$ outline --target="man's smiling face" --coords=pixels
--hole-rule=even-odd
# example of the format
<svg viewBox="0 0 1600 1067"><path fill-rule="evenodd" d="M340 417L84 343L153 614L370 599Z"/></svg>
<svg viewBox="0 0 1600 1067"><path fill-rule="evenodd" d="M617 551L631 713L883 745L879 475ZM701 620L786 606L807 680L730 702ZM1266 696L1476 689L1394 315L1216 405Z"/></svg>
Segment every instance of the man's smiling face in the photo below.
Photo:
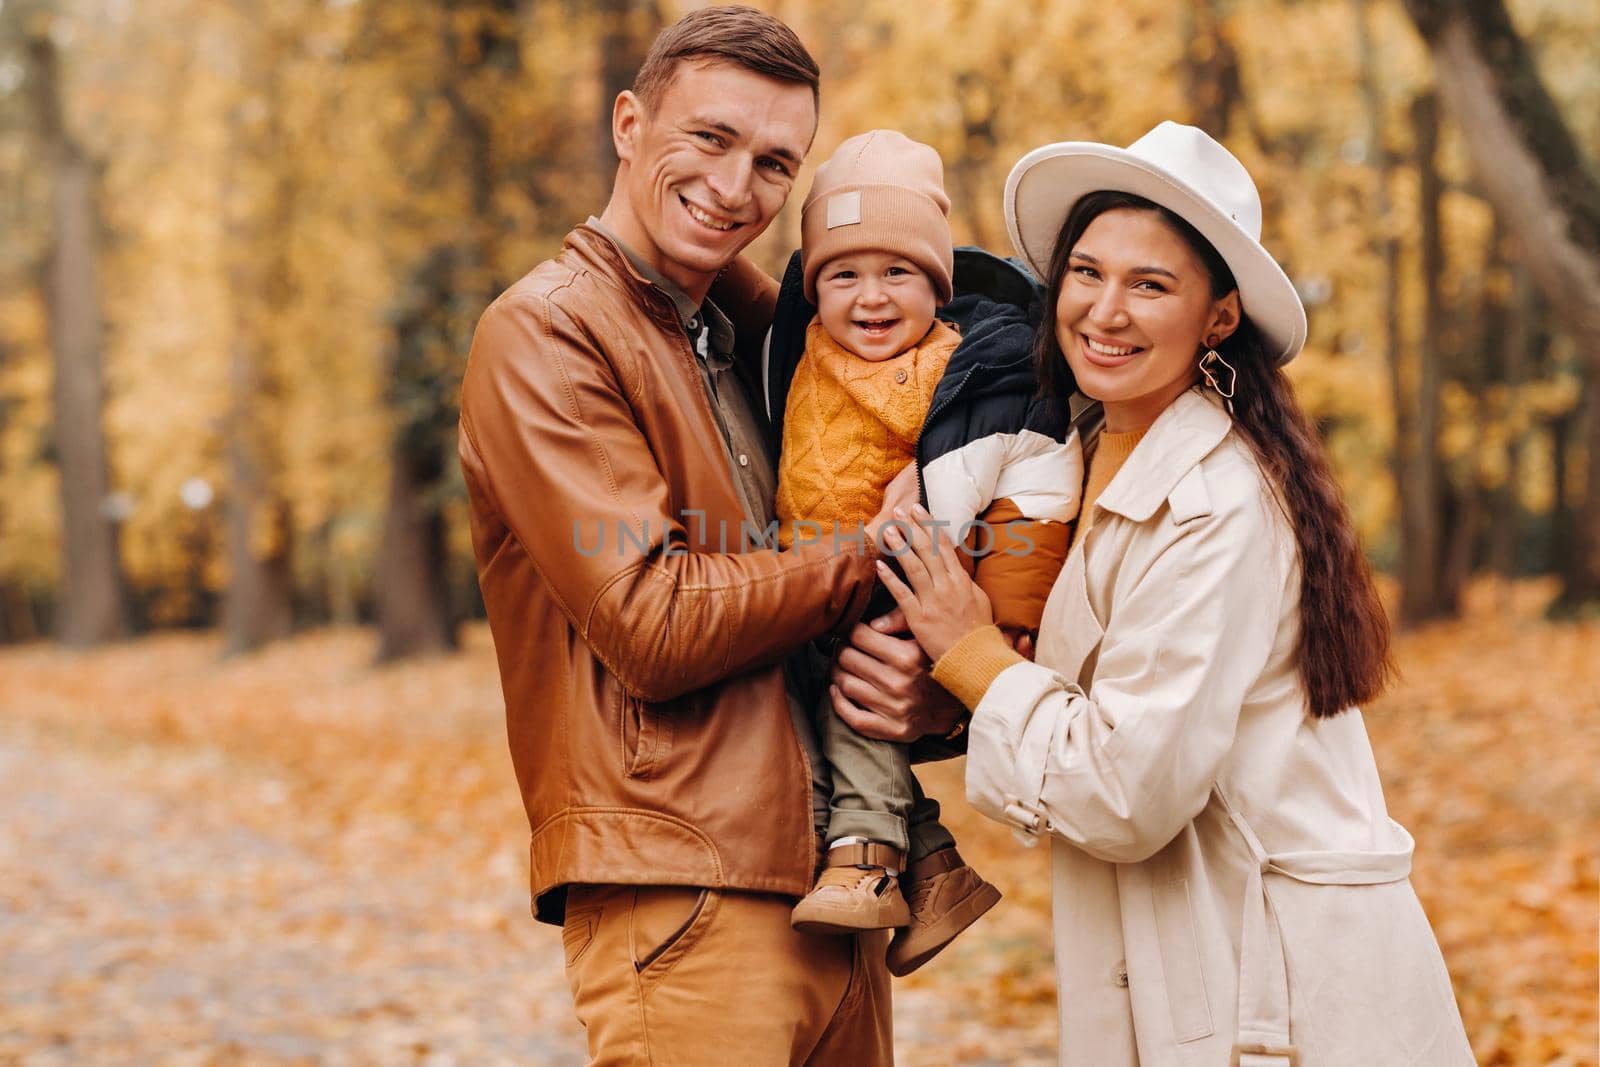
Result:
<svg viewBox="0 0 1600 1067"><path fill-rule="evenodd" d="M651 109L630 92L618 98L613 126L620 164L613 194L603 219L640 256L696 300L701 299L718 272L768 227L786 201L816 128L816 113L811 89L803 84L775 79L722 62L682 62Z"/></svg>

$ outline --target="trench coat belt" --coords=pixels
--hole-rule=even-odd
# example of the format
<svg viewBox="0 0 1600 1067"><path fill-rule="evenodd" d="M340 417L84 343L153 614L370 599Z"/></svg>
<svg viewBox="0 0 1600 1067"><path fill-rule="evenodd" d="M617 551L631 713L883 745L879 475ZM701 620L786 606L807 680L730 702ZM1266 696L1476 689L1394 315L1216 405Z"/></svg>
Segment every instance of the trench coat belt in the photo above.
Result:
<svg viewBox="0 0 1600 1067"><path fill-rule="evenodd" d="M1327 885L1376 885L1400 881L1409 876L1414 842L1403 826L1389 820L1399 848L1383 851L1301 851L1269 854L1246 820L1223 798L1223 807L1242 835L1255 861L1247 877L1241 929L1237 1032L1231 1061L1232 1067L1293 1067L1296 1057L1290 1034L1287 968L1278 916L1266 888L1265 876L1287 877L1305 883Z"/></svg>

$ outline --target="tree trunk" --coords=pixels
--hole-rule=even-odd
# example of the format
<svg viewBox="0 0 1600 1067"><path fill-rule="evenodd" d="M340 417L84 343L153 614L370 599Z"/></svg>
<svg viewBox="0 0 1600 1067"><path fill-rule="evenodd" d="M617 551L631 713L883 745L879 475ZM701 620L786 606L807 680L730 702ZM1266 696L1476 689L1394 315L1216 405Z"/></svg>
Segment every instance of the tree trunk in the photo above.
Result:
<svg viewBox="0 0 1600 1067"><path fill-rule="evenodd" d="M1469 5L1442 0L1405 0L1405 5L1432 53L1439 94L1457 118L1483 191L1525 250L1529 273L1585 359L1587 372L1585 438L1589 459L1578 531L1562 563L1563 589L1557 604L1558 611L1576 611L1600 599L1600 322L1600 181L1585 163L1574 136L1539 77L1533 54L1514 28L1502 0L1477 0Z"/></svg>
<svg viewBox="0 0 1600 1067"><path fill-rule="evenodd" d="M517 0L480 0L466 5L441 5L445 30L436 90L454 118L446 157L462 170L469 193L461 224L449 240L433 246L419 260L396 314L388 399L397 419L391 448L391 482L380 554L376 592L380 661L447 650L457 646L456 619L450 607L446 526L442 510L447 468L453 471L461 357L470 342L470 323L460 322L454 307L483 308L501 285L495 275L493 245L499 229L493 195L503 177L495 161L491 107L478 99L486 78L514 79L522 68L516 29ZM472 48L461 48L461 34L475 34Z"/></svg>
<svg viewBox="0 0 1600 1067"><path fill-rule="evenodd" d="M380 639L377 660L386 662L409 656L445 651L456 647L457 639L448 601L446 529L441 512L425 503L428 492L442 477L440 450L396 448L392 458L389 500L384 522L376 584Z"/></svg>
<svg viewBox="0 0 1600 1067"><path fill-rule="evenodd" d="M102 364L102 316L97 268L99 225L97 200L99 178L96 167L66 127L62 104L57 51L46 30L30 36L28 43L42 160L51 173L52 227L43 280L53 361L53 441L57 459L62 517L62 573L55 628L59 641L77 648L114 640L128 633L130 615L119 550L119 510L113 498L103 419L105 385Z"/></svg>
<svg viewBox="0 0 1600 1067"><path fill-rule="evenodd" d="M296 192L282 167L288 139L282 126L279 92L285 41L279 32L262 27L259 39L245 44L241 96L230 117L233 151L229 162L228 275L233 314L230 379L231 406L225 434L229 476L225 514L230 575L224 601L223 620L228 655L249 652L288 635L293 628L292 529L290 510L277 480L282 465L274 417L283 393L276 364L278 327L289 299L290 249ZM253 183L241 178L240 171L268 171L265 201L255 200Z"/></svg>
<svg viewBox="0 0 1600 1067"><path fill-rule="evenodd" d="M418 267L397 320L390 364L390 407L398 415L390 453L391 477L375 586L380 662L456 648L457 636L448 598L448 553L440 498L450 432L455 424L450 397L454 379L443 356L452 349L455 338L443 311L453 297L452 288L459 277L453 248L442 247Z"/></svg>
<svg viewBox="0 0 1600 1067"><path fill-rule="evenodd" d="M618 162L612 135L612 118L614 102L618 94L630 88L652 40L660 27L660 13L654 0L598 0L594 10L601 29L598 39L600 101L595 130L596 175L603 188L609 189Z"/></svg>
<svg viewBox="0 0 1600 1067"><path fill-rule="evenodd" d="M1228 136L1234 108L1244 95L1237 54L1227 34L1224 17L1216 0L1202 0L1190 8L1190 31L1187 37L1185 61L1193 123L1220 141Z"/></svg>
<svg viewBox="0 0 1600 1067"><path fill-rule="evenodd" d="M1404 376L1404 356L1400 320L1400 243L1397 237L1388 185L1391 175L1391 158L1383 130L1384 96L1368 21L1368 0L1352 0L1362 75L1362 86L1370 164L1376 175L1373 202L1374 227L1369 243L1382 262L1384 303L1382 349L1385 354L1394 430L1388 461L1399 510L1397 518L1397 573L1404 577L1421 567L1422 558L1404 506L1410 461L1416 435L1415 418Z"/></svg>
<svg viewBox="0 0 1600 1067"><path fill-rule="evenodd" d="M1488 551L1490 565L1500 579L1500 603L1503 610L1510 609L1510 583L1517 573L1517 548L1520 537L1522 511L1518 489L1521 481L1524 434L1516 436L1507 435L1502 461L1506 479L1492 501ZM1507 423L1520 416L1516 408L1529 363L1535 325L1534 295L1527 271L1520 261L1526 253L1519 249L1511 266L1511 291L1505 342L1499 376L1505 387L1508 406L1494 414Z"/></svg>
<svg viewBox="0 0 1600 1067"><path fill-rule="evenodd" d="M988 72L963 71L957 78L963 147L951 164L953 182L956 192L957 210L961 211L972 243L982 247L995 247L996 235L991 232L988 221L989 213L981 209L985 199L982 194L991 171L998 144L996 126L1004 94Z"/></svg>
<svg viewBox="0 0 1600 1067"><path fill-rule="evenodd" d="M1440 410L1442 303L1438 285L1444 268L1440 212L1441 182L1436 159L1439 126L1437 100L1429 93L1415 99L1412 110L1416 141L1416 162L1420 183L1420 273L1426 284L1422 336L1418 346L1415 392L1410 405L1415 414L1414 433L1410 440L1396 443L1402 452L1399 490L1404 564L1400 577L1402 622L1409 625L1437 617L1446 611L1440 594L1442 483L1438 449ZM1402 409L1407 405L1404 396L1397 398Z"/></svg>

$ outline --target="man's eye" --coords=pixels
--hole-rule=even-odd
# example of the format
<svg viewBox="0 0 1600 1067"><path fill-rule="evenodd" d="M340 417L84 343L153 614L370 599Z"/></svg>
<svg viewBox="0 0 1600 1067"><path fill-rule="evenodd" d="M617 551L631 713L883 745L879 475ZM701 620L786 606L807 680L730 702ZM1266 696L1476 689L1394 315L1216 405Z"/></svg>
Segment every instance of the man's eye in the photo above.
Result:
<svg viewBox="0 0 1600 1067"><path fill-rule="evenodd" d="M709 131L700 130L702 131L694 131L694 136L710 144L721 145L721 138L717 135Z"/></svg>
<svg viewBox="0 0 1600 1067"><path fill-rule="evenodd" d="M763 158L758 162L758 166L767 169L785 177L789 176L790 172L784 164L778 160L770 158Z"/></svg>

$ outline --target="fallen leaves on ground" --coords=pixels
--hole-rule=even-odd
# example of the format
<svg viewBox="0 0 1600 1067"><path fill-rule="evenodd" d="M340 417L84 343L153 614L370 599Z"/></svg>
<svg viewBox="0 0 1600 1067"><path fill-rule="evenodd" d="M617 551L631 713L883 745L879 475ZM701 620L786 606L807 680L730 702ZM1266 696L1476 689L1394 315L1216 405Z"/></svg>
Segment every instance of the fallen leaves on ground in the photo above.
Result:
<svg viewBox="0 0 1600 1067"><path fill-rule="evenodd" d="M361 630L311 632L250 657L224 660L214 635L166 634L87 654L36 645L0 651L0 1064L581 1064L582 1039L568 1002L557 931L528 917L525 825L505 746L499 689L488 632L472 627L459 655L383 668L371 667L374 636ZM1366 714L1393 812L1418 838L1414 880L1441 941L1478 1059L1485 1065L1596 1063L1597 830L1600 826L1600 624L1555 625L1538 620L1545 588L1475 586L1466 617L1400 638L1401 684ZM923 772L970 860L1006 893L1006 902L927 968L896 986L896 1035L903 1064L1053 1064L1055 1023L1046 849L1026 850L963 804L959 760Z"/></svg>

